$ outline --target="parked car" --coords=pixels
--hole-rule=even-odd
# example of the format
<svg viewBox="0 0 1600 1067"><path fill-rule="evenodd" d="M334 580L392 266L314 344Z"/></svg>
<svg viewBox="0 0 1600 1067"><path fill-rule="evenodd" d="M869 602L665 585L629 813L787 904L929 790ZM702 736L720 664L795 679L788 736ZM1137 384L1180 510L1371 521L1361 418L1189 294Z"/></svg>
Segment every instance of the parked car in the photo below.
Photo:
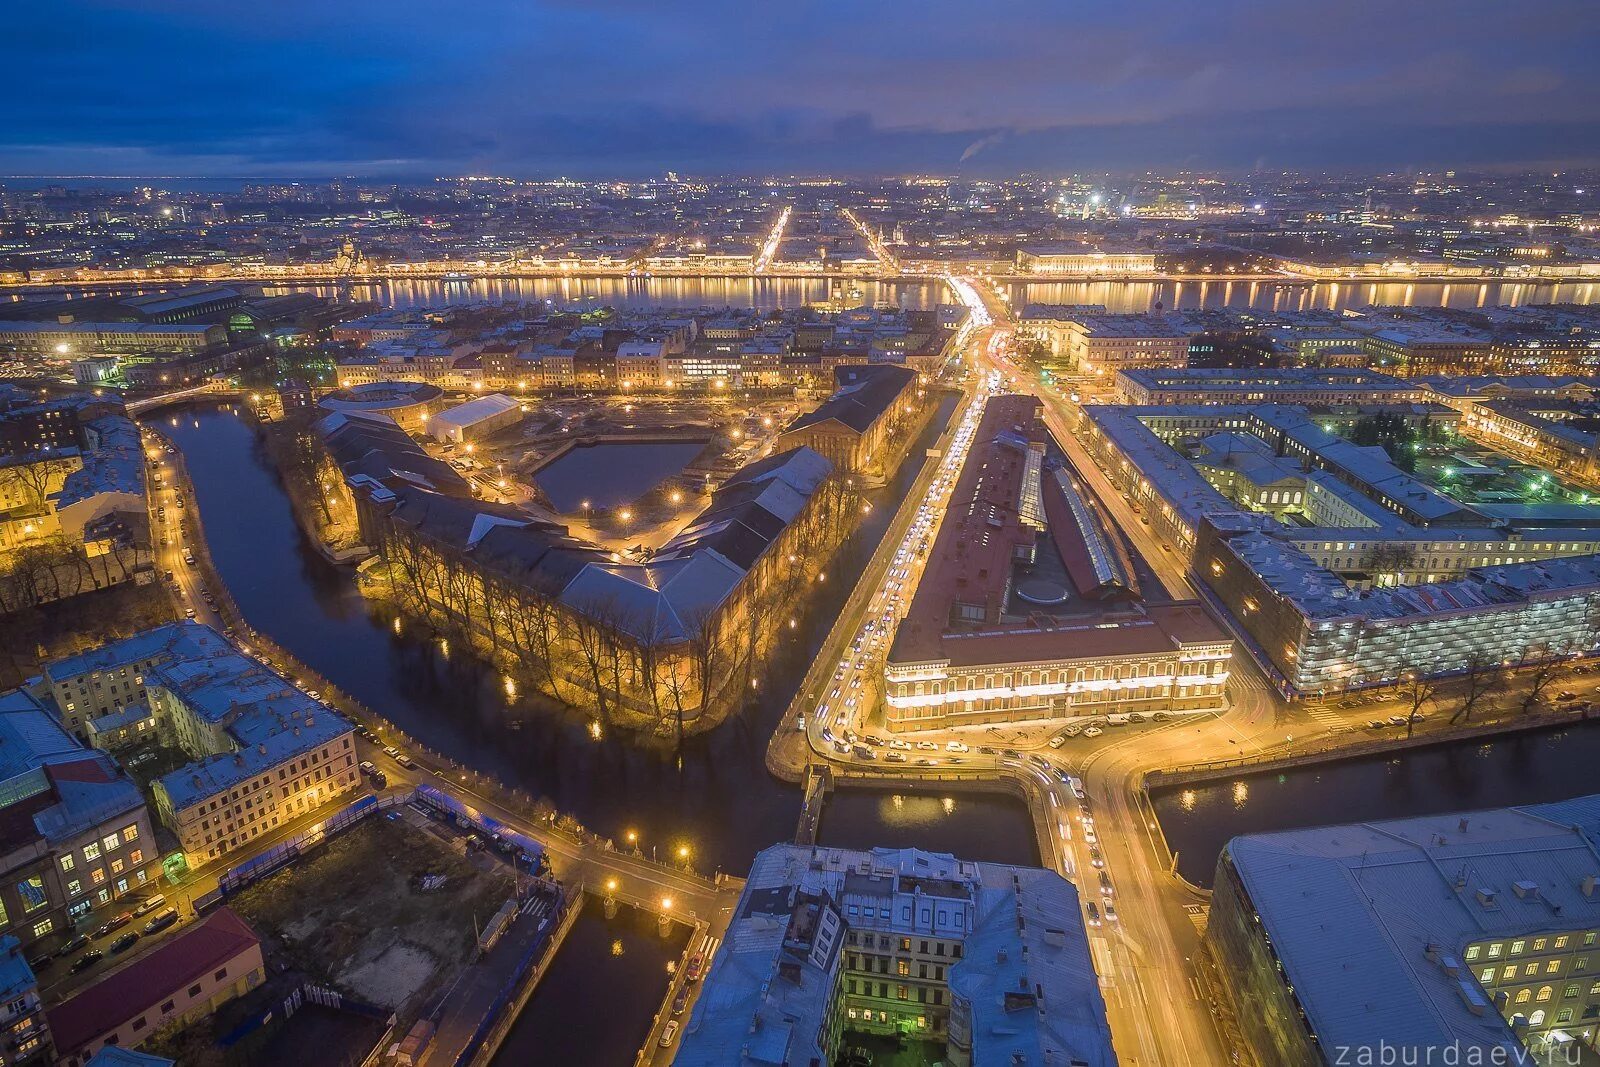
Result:
<svg viewBox="0 0 1600 1067"><path fill-rule="evenodd" d="M162 908L166 905L166 897L161 894L157 894L142 901L132 912L132 916L137 918Z"/></svg>
<svg viewBox="0 0 1600 1067"><path fill-rule="evenodd" d="M885 761L891 763L904 763L908 762L907 756L903 753L899 751L889 751L885 757Z"/></svg>
<svg viewBox="0 0 1600 1067"><path fill-rule="evenodd" d="M94 932L93 937L97 939L105 936L131 923L133 917L130 913L124 912L108 920Z"/></svg>
<svg viewBox="0 0 1600 1067"><path fill-rule="evenodd" d="M42 953L28 960L30 969L36 974L46 970L53 965L57 957L53 954L49 953Z"/></svg>
<svg viewBox="0 0 1600 1067"><path fill-rule="evenodd" d="M704 966L704 958L702 954L697 953L691 957L686 966L685 973L686 981L691 982L697 981L700 977Z"/></svg>
<svg viewBox="0 0 1600 1067"><path fill-rule="evenodd" d="M57 957L65 957L73 954L88 944L90 939L88 935L80 933L74 936L58 949L56 953Z"/></svg>
<svg viewBox="0 0 1600 1067"><path fill-rule="evenodd" d="M156 915L143 927L143 934L147 936L157 933L179 922L179 914L176 908L168 907Z"/></svg>
<svg viewBox="0 0 1600 1067"><path fill-rule="evenodd" d="M669 1020L663 1029L659 1042L660 1047L666 1048L672 1044L675 1038L679 1025L677 1020Z"/></svg>
<svg viewBox="0 0 1600 1067"><path fill-rule="evenodd" d="M682 989L675 997L672 1004L671 1013L676 1016L682 1014L687 1005L688 993L687 989Z"/></svg>
<svg viewBox="0 0 1600 1067"><path fill-rule="evenodd" d="M104 953L98 950L93 950L77 958L69 969L69 973L76 975L88 969L104 959Z"/></svg>
<svg viewBox="0 0 1600 1067"><path fill-rule="evenodd" d="M118 955L132 948L141 937L137 931L131 931L115 939L109 946L109 954Z"/></svg>
<svg viewBox="0 0 1600 1067"><path fill-rule="evenodd" d="M1097 905L1094 901L1087 904L1088 925L1092 927L1099 927L1102 925L1101 918L1101 914Z"/></svg>
<svg viewBox="0 0 1600 1067"><path fill-rule="evenodd" d="M1098 875L1099 886L1103 895L1109 896L1114 894L1114 888L1111 879L1105 870L1099 870Z"/></svg>

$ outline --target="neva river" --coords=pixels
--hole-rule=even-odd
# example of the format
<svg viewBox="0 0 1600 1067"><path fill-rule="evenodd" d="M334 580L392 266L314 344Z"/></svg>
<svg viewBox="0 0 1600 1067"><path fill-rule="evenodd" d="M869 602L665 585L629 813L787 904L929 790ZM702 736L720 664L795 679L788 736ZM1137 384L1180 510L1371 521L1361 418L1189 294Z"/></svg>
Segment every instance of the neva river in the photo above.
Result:
<svg viewBox="0 0 1600 1067"><path fill-rule="evenodd" d="M1223 308L1268 310L1355 309L1372 303L1467 308L1507 304L1600 302L1600 283L1311 283L1219 280L1199 282L1063 281L1006 284L1014 308L1036 303L1103 305L1112 312L1145 312L1154 309ZM353 285L344 290L352 297L403 308L423 308L487 302L546 303L560 308L665 306L689 308L707 306L793 308L826 301L830 287L826 279L766 278L520 278L452 282L415 280ZM952 300L941 282L878 282L863 280L853 284L862 302L923 309ZM308 291L331 296L340 290L332 286L269 288L269 293Z"/></svg>

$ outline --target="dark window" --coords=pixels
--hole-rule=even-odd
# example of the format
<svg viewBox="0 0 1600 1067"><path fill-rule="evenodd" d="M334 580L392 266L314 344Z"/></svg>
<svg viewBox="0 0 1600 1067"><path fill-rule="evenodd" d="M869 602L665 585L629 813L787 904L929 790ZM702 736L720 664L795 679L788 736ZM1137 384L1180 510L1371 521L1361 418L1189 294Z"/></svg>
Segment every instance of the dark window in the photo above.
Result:
<svg viewBox="0 0 1600 1067"><path fill-rule="evenodd" d="M187 994L191 997L199 996L201 989L201 985L197 984L190 987Z"/></svg>
<svg viewBox="0 0 1600 1067"><path fill-rule="evenodd" d="M161 1012L166 1013L173 1011L175 1006L175 1002L170 1000L161 1005Z"/></svg>
<svg viewBox="0 0 1600 1067"><path fill-rule="evenodd" d="M214 979L219 981L224 979L227 974L227 969L223 968L214 973Z"/></svg>

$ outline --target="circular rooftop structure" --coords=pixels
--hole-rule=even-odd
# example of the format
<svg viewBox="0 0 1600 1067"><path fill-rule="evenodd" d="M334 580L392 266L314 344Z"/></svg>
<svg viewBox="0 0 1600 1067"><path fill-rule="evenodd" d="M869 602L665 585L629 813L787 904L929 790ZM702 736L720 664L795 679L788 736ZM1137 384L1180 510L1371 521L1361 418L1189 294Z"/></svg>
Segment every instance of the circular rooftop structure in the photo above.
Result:
<svg viewBox="0 0 1600 1067"><path fill-rule="evenodd" d="M1055 605L1067 601L1071 594L1069 589L1059 582L1043 578L1027 578L1016 585L1016 595L1027 602L1042 605Z"/></svg>
<svg viewBox="0 0 1600 1067"><path fill-rule="evenodd" d="M444 405L444 394L440 388L424 382L397 381L369 383L338 389L321 398L318 407L330 413L354 413L386 415L403 427L409 429L419 428Z"/></svg>

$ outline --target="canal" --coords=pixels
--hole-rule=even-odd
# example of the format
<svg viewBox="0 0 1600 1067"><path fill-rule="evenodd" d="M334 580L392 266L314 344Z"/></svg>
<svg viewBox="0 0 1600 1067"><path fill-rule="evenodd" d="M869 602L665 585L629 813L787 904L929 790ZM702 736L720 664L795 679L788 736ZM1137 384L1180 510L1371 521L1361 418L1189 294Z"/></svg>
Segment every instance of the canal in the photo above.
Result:
<svg viewBox="0 0 1600 1067"><path fill-rule="evenodd" d="M686 741L681 753L640 746L617 732L593 740L584 718L506 698L499 675L459 649L446 649L421 626L367 602L355 589L351 570L327 563L295 524L282 486L262 454L252 428L227 408L197 407L161 418L160 426L184 452L216 565L247 619L309 666L430 748L548 800L599 833L618 839L634 830L644 851L666 856L686 846L697 869L742 874L761 847L792 838L800 805L800 789L777 781L764 768L767 741L865 560L875 547L956 401L948 396L894 482L875 496L872 514L843 550L834 581L809 606L805 635L769 664L758 702L718 729ZM876 835L867 815L851 815L849 800L835 824L858 825L852 844L903 842L962 854L952 841L982 840L984 833L957 833L961 820L932 820L918 833L886 823ZM989 821L1013 822L1016 835L1030 835L1025 812L996 806Z"/></svg>
<svg viewBox="0 0 1600 1067"><path fill-rule="evenodd" d="M668 964L680 958L691 929L680 923L672 923L664 937L654 916L624 905L608 921L602 901L586 894L582 911L534 993L521 1012L492 1063L493 1067L520 1067L531 1064L562 1064L577 1067L606 1067L633 1063L648 1035L655 1012L660 1008L669 983Z"/></svg>
<svg viewBox="0 0 1600 1067"><path fill-rule="evenodd" d="M966 860L1034 866L1041 860L1029 810L1021 800L1003 793L906 793L887 790L845 788L833 790L826 798L818 828L818 843L828 846L857 849L878 847L926 847L935 840L938 848Z"/></svg>
<svg viewBox="0 0 1600 1067"><path fill-rule="evenodd" d="M1372 756L1152 791L1152 801L1169 847L1178 854L1178 872L1195 885L1210 886L1219 851L1233 836L1303 827L1562 800L1595 792L1595 768L1600 762L1600 720L1557 729L1523 732L1484 742L1466 741L1414 749L1391 756Z"/></svg>

